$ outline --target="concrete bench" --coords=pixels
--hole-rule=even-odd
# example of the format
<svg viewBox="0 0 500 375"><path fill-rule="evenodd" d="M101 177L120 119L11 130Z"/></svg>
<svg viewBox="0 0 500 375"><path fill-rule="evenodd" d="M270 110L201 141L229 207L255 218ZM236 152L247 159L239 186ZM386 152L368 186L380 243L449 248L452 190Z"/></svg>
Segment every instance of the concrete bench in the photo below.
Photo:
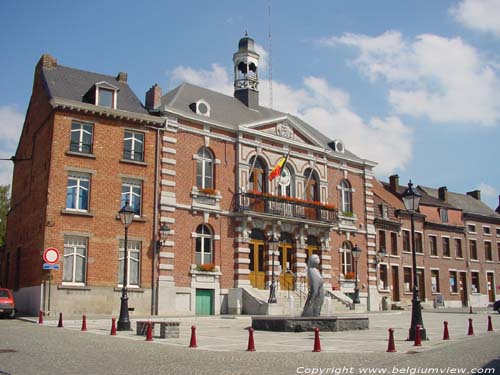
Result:
<svg viewBox="0 0 500 375"><path fill-rule="evenodd" d="M160 338L179 338L179 330L180 322L162 321L140 321L136 321L136 335L146 336L147 332L147 328L148 322L150 322L152 327L153 335L154 337L154 329L155 325L160 325Z"/></svg>

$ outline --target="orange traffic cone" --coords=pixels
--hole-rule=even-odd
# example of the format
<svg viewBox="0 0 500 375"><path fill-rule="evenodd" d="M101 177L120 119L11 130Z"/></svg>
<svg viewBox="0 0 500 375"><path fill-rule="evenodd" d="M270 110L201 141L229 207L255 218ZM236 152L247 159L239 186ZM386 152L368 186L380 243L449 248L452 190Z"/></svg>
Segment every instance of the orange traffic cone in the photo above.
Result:
<svg viewBox="0 0 500 375"><path fill-rule="evenodd" d="M315 332L314 345L313 352L321 352L321 347L319 335L319 328L315 328L314 331Z"/></svg>
<svg viewBox="0 0 500 375"><path fill-rule="evenodd" d="M443 322L444 325L443 340L450 340L449 332L448 327L448 322L446 321Z"/></svg>
<svg viewBox="0 0 500 375"><path fill-rule="evenodd" d="M387 352L395 352L397 351L395 347L394 336L393 334L394 330L395 329L389 328L389 340L388 345Z"/></svg>
<svg viewBox="0 0 500 375"><path fill-rule="evenodd" d="M152 325L151 322L148 321L147 324L147 329L146 340L144 341L153 341Z"/></svg>
<svg viewBox="0 0 500 375"><path fill-rule="evenodd" d="M472 322L472 318L469 318L469 322L468 331L467 335L472 336L474 335L473 325Z"/></svg>
<svg viewBox="0 0 500 375"><path fill-rule="evenodd" d="M116 336L115 335L117 334L116 325L115 323L116 319L114 318L112 318L112 323L110 335Z"/></svg>
<svg viewBox="0 0 500 375"><path fill-rule="evenodd" d="M191 328L191 337L189 347L192 348L197 348L196 333L196 326L193 325Z"/></svg>
<svg viewBox="0 0 500 375"><path fill-rule="evenodd" d="M254 337L253 332L254 334L254 329L252 328L250 328L248 329L249 333L249 337L248 342L247 351L255 351Z"/></svg>
<svg viewBox="0 0 500 375"><path fill-rule="evenodd" d="M82 324L81 331L87 331L86 319L86 315L83 315L82 320Z"/></svg>
<svg viewBox="0 0 500 375"><path fill-rule="evenodd" d="M63 326L63 315L61 312L59 315L58 327L57 325L58 328L62 328Z"/></svg>

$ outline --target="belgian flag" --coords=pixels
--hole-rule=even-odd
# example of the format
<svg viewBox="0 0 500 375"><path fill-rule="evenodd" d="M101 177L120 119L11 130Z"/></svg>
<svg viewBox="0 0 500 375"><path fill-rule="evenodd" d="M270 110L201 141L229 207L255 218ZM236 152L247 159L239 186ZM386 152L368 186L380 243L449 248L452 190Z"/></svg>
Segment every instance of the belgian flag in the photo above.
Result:
<svg viewBox="0 0 500 375"><path fill-rule="evenodd" d="M281 175L282 172L287 162L287 161L289 154L289 152L287 155L282 157L277 163L272 171L269 176L269 180L271 181L275 178Z"/></svg>

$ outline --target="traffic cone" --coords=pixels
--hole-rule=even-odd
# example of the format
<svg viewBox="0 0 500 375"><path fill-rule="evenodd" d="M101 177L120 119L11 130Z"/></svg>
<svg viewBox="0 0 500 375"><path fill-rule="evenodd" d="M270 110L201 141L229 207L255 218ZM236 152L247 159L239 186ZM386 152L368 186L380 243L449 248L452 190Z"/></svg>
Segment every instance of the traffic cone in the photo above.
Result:
<svg viewBox="0 0 500 375"><path fill-rule="evenodd" d="M252 352L256 350L255 347L254 341L254 337L253 332L254 334L254 329L252 328L250 328L248 329L249 333L249 337L248 342L247 351L252 351Z"/></svg>
<svg viewBox="0 0 500 375"><path fill-rule="evenodd" d="M314 347L312 352L321 352L321 347L319 335L319 328L316 327L314 330L315 334L314 343Z"/></svg>
<svg viewBox="0 0 500 375"><path fill-rule="evenodd" d="M44 320L43 322L43 311L40 310L39 313L39 317L38 324L43 324Z"/></svg>
<svg viewBox="0 0 500 375"><path fill-rule="evenodd" d="M81 331L87 331L86 316L87 315L83 315L82 320L82 324Z"/></svg>
<svg viewBox="0 0 500 375"><path fill-rule="evenodd" d="M144 341L153 341L152 325L150 321L148 321L147 324L147 329L146 340Z"/></svg>
<svg viewBox="0 0 500 375"><path fill-rule="evenodd" d="M468 331L467 335L472 336L474 335L473 325L472 322L472 318L469 318L469 322Z"/></svg>
<svg viewBox="0 0 500 375"><path fill-rule="evenodd" d="M422 346L421 339L421 334L420 329L421 331L421 327L420 325L416 325L415 332L414 346Z"/></svg>
<svg viewBox="0 0 500 375"><path fill-rule="evenodd" d="M117 334L116 325L115 323L116 319L114 318L112 318L112 323L110 335L115 336Z"/></svg>
<svg viewBox="0 0 500 375"><path fill-rule="evenodd" d="M191 337L190 341L189 348L197 348L196 333L196 326L193 325L191 328Z"/></svg>
<svg viewBox="0 0 500 375"><path fill-rule="evenodd" d="M488 317L488 327L487 331L493 331L492 320L490 314Z"/></svg>
<svg viewBox="0 0 500 375"><path fill-rule="evenodd" d="M395 347L394 336L393 334L394 330L395 329L390 328L388 329L389 333L389 340L388 345L387 352L395 352L397 351Z"/></svg>
<svg viewBox="0 0 500 375"><path fill-rule="evenodd" d="M443 340L450 340L449 332L448 327L448 322L446 321L443 322L444 325Z"/></svg>
<svg viewBox="0 0 500 375"><path fill-rule="evenodd" d="M61 312L59 315L58 327L57 325L58 328L62 328L63 326L63 315Z"/></svg>

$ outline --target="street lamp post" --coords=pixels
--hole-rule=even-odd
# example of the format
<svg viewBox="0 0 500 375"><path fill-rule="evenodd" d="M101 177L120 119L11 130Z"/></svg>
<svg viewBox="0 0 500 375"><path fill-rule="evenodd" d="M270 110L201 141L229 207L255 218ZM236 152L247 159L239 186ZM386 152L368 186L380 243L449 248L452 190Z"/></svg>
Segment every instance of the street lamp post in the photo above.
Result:
<svg viewBox="0 0 500 375"><path fill-rule="evenodd" d="M134 209L130 206L128 201L126 201L124 206L120 209L119 214L120 219L125 228L124 251L124 268L122 288L121 302L119 319L117 325L117 331L130 331L131 327L130 323L128 305L127 285L128 277L128 249L127 245L128 233L128 226L132 223L135 213Z"/></svg>
<svg viewBox="0 0 500 375"><path fill-rule="evenodd" d="M356 244L352 250L351 248L351 253L354 259L355 263L356 271L355 276L355 280L354 297L353 304L360 304L359 290L358 285L358 259L362 251Z"/></svg>
<svg viewBox="0 0 500 375"><path fill-rule="evenodd" d="M270 288L270 293L268 301L269 304L273 304L277 303L276 292L275 270L275 251L277 250L279 243L279 241L272 235L268 242L269 249L271 250L272 254L272 276Z"/></svg>
<svg viewBox="0 0 500 375"><path fill-rule="evenodd" d="M417 326L420 326L420 335L422 340L427 340L426 331L423 324L421 309L421 303L419 295L417 272L416 251L415 234L414 215L418 210L421 194L414 188L410 180L407 188L402 195L402 199L406 209L409 211L411 220L411 235L412 257L413 288L412 310L412 314L408 340L413 341L415 337Z"/></svg>

